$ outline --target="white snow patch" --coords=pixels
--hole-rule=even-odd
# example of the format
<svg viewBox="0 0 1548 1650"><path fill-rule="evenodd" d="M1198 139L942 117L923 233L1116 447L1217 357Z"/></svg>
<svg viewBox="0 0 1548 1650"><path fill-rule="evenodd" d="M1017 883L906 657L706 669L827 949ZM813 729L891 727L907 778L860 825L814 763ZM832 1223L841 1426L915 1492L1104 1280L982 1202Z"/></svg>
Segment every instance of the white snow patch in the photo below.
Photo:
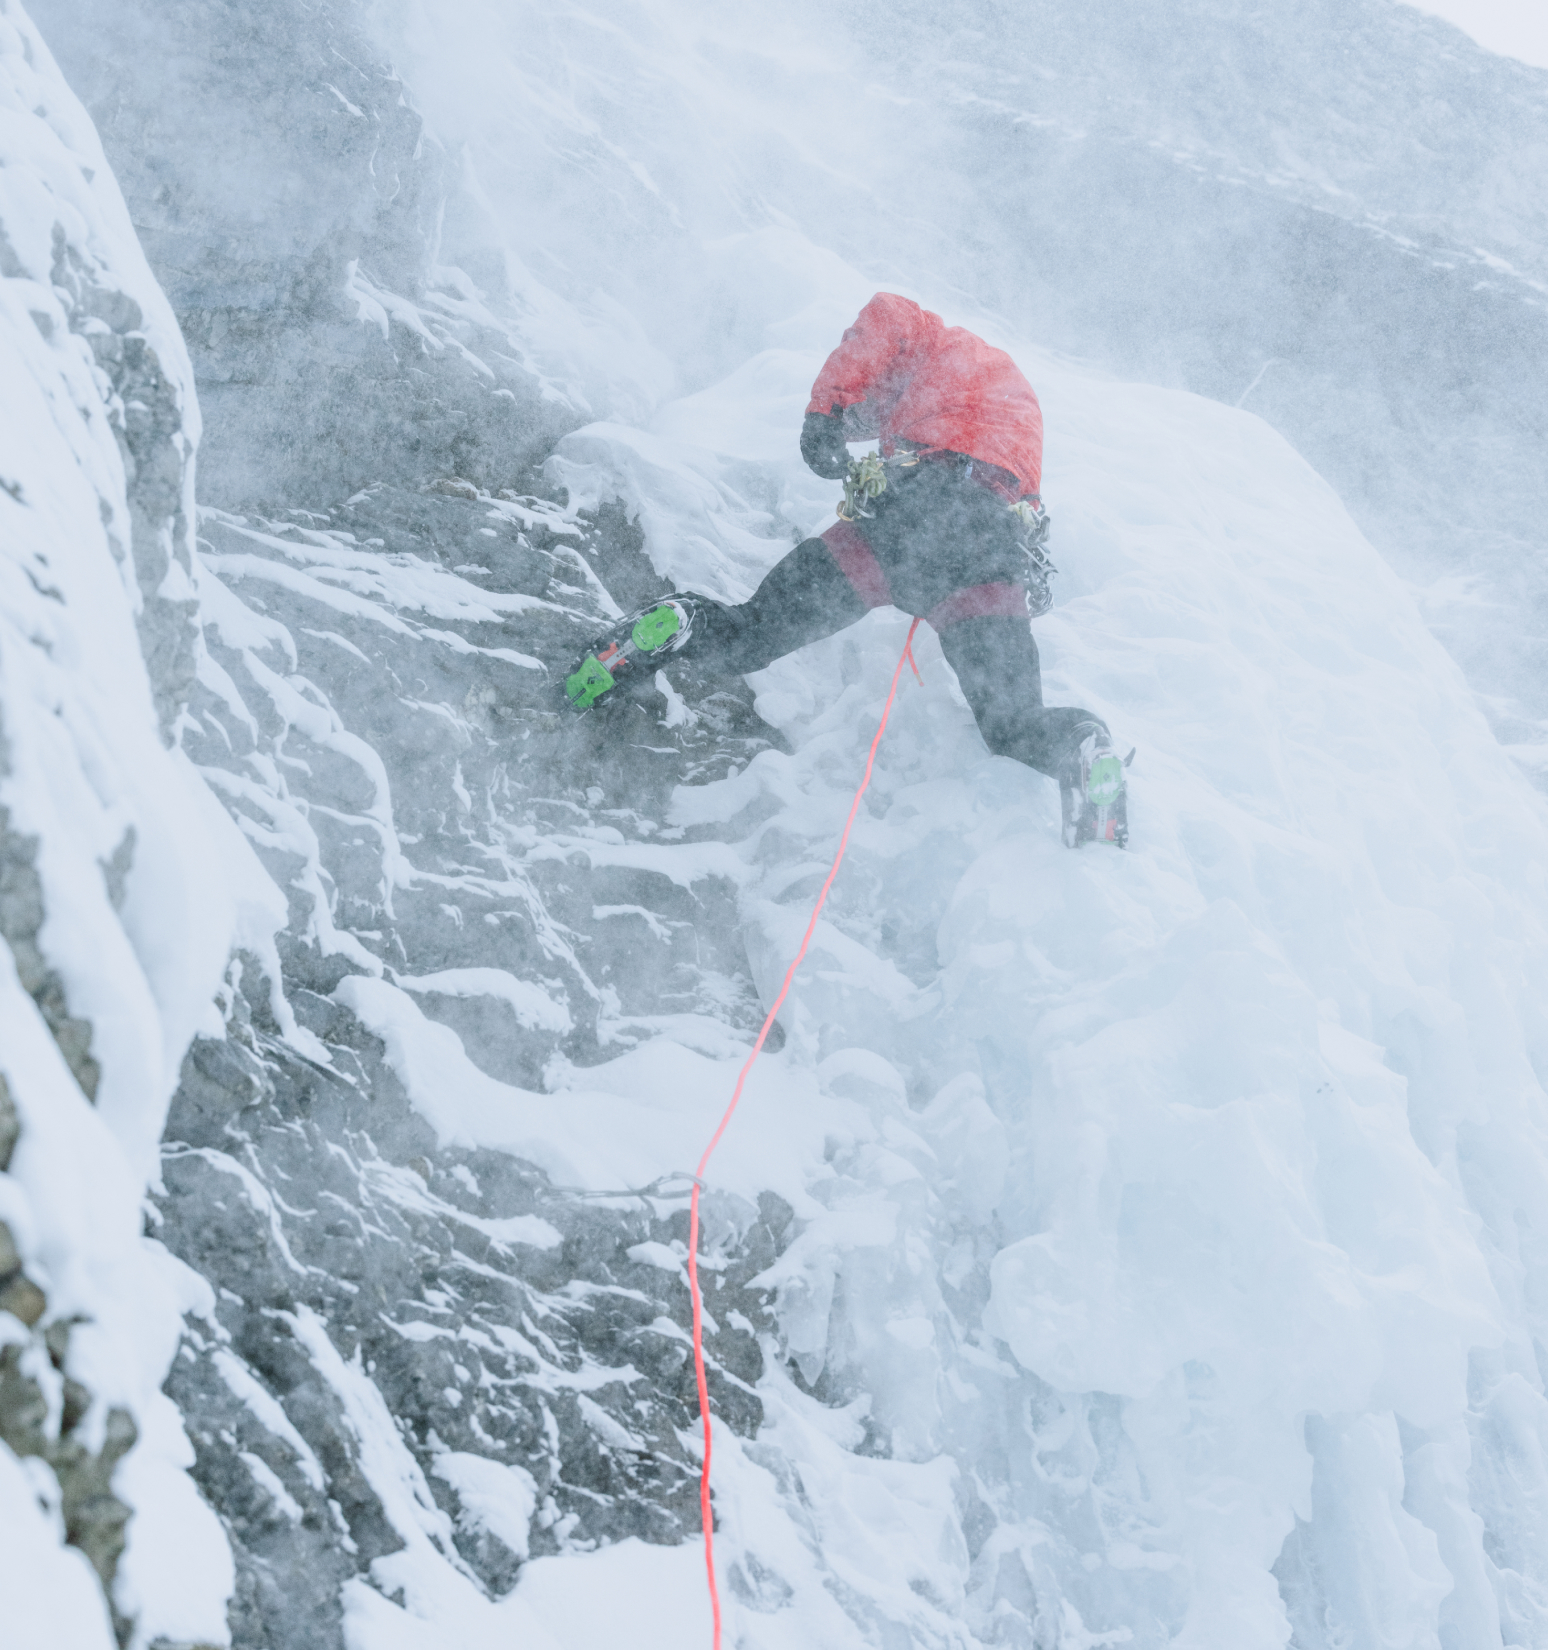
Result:
<svg viewBox="0 0 1548 1650"><path fill-rule="evenodd" d="M531 1522L538 1504L537 1484L526 1470L466 1452L446 1451L436 1456L432 1474L450 1484L457 1493L460 1505L459 1522L485 1530L503 1543L520 1560L528 1557Z"/></svg>
<svg viewBox="0 0 1548 1650"><path fill-rule="evenodd" d="M417 1110L436 1131L441 1144L505 1150L539 1164L560 1184L598 1190L641 1187L696 1163L734 1084L738 1060L713 1060L663 1038L610 1062L572 1072L570 1085L555 1094L539 1094L496 1081L472 1065L454 1031L426 1018L408 994L382 981L353 976L343 981L333 995L386 1044L386 1055ZM727 1139L716 1163L716 1182L754 1200L759 1190L772 1189L802 1209L812 1208L807 1177L819 1171L829 1141L871 1133L860 1107L823 1098L812 1080L777 1057L768 1057L754 1070L747 1087L745 1126Z"/></svg>

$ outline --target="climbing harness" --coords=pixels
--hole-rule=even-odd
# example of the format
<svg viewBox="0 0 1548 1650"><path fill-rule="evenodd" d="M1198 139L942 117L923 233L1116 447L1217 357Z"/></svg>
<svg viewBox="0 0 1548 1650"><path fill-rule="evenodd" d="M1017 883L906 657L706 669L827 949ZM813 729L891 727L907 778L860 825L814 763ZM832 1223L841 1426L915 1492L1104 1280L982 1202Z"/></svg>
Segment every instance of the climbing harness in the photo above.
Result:
<svg viewBox="0 0 1548 1650"><path fill-rule="evenodd" d="M806 954L818 920L842 862L859 806L872 778L876 756L892 710L905 660L920 677L912 649L914 636L922 620L915 617L895 667L878 728L872 740L863 775L852 802L832 865L817 897L804 934L776 998L763 1023L752 1050L738 1076L731 1099L692 1177L687 1265L691 1293L694 1364L703 1438L700 1496L708 1584L713 1614L713 1650L721 1650L722 1617L713 1554L713 1513L710 1484L712 1433L703 1344L703 1305L698 1273L700 1198L705 1171L738 1106L749 1073L762 1050L779 1011L789 993L795 973Z"/></svg>
<svg viewBox="0 0 1548 1650"><path fill-rule="evenodd" d="M1039 496L1035 495L1006 505L1015 522L1016 535L1026 560L1021 579L1026 586L1028 615L1034 619L1050 609L1053 599L1051 579L1057 571L1047 550L1051 519ZM916 467L922 459L915 449L900 446L895 454L887 458L876 452L851 460L843 485L844 498L836 513L844 522L875 518L875 503L902 471ZM962 473L971 477L974 464L970 459Z"/></svg>

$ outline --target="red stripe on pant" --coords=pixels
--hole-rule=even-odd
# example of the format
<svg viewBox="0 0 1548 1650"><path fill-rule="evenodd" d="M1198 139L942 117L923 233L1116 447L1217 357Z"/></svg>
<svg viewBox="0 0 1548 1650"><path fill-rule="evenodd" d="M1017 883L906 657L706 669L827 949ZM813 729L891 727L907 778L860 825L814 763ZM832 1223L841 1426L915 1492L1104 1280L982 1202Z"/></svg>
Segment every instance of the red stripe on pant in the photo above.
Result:
<svg viewBox="0 0 1548 1650"><path fill-rule="evenodd" d="M894 604L886 574L862 534L851 523L840 520L821 535L840 570L868 609ZM976 585L957 590L922 617L938 632L969 618L985 616L1028 617L1026 590L1018 583L1004 581Z"/></svg>
<svg viewBox="0 0 1548 1650"><path fill-rule="evenodd" d="M821 535L835 561L863 603L869 609L892 604L893 600L885 573L864 538L850 522L840 520Z"/></svg>

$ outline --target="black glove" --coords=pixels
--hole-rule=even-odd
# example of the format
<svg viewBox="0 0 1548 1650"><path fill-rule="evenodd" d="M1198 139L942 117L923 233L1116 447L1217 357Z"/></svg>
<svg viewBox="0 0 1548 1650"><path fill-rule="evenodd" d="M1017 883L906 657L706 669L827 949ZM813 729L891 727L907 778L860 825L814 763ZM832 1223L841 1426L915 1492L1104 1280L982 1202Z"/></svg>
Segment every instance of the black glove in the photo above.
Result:
<svg viewBox="0 0 1548 1650"><path fill-rule="evenodd" d="M850 460L844 437L843 411L835 404L829 413L809 413L805 416L800 441L801 454L808 467L821 477L828 480L842 480L847 474Z"/></svg>

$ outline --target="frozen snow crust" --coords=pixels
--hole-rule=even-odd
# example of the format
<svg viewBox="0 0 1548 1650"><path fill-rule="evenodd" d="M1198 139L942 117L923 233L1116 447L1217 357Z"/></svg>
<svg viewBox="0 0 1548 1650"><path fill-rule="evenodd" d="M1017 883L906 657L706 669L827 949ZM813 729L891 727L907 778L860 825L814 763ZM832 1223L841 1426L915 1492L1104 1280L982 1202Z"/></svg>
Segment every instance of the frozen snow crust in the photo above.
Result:
<svg viewBox="0 0 1548 1650"><path fill-rule="evenodd" d="M1061 600L1038 626L1048 698L1089 703L1137 746L1129 853L1060 849L1051 785L984 752L933 643L902 696L850 857L783 1025L713 1169L710 1300L728 1642L744 1646L1533 1646L1548 1637L1548 1412L1544 1400L1544 814L1400 584L1312 470L1251 414L1076 368L964 298L860 269L788 218L717 239L710 185L668 178L559 94L533 108L634 177L709 292L743 294L736 313L684 304L666 354L616 299L575 310L516 270L531 357L609 414L563 440L547 467L554 495L384 485L265 511L207 511L200 564L167 507L165 601L198 605L197 683L147 662L141 534L111 531L138 494L113 431L115 385L41 262L53 229L134 301L194 441L188 372L87 125L14 5L0 17L14 97L0 185L55 215L3 292L17 398L27 528L3 605L4 806L35 860L47 926L25 933L60 989L5 987L3 1066L21 1125L0 1208L49 1316L5 1332L46 1403L40 1451L0 1450L6 1596L33 1643L103 1646L136 1615L138 1640L391 1649L687 1641L707 1636L691 1488L696 1425L685 1401L680 1173L701 1151L826 866L906 624L884 613L756 678L757 704L693 705L667 677L623 717L560 720L547 677L595 623L670 582L737 596L834 502L795 458L796 411L834 333L884 279L1012 350L1044 397ZM102 1459L116 1405L142 1432L111 1486L136 1511L111 1620L75 1551L47 1447L63 1435L72 1372L92 1401L73 1425ZM139 1238L140 1197L181 1060L156 1207L176 1263ZM189 1443L161 1394L182 1311L186 1332L169 1379L237 1564L181 1472ZM350 275L360 326L390 344L366 286ZM159 739L158 702L182 703L176 753ZM83 1315L55 1369L49 1325Z"/></svg>

